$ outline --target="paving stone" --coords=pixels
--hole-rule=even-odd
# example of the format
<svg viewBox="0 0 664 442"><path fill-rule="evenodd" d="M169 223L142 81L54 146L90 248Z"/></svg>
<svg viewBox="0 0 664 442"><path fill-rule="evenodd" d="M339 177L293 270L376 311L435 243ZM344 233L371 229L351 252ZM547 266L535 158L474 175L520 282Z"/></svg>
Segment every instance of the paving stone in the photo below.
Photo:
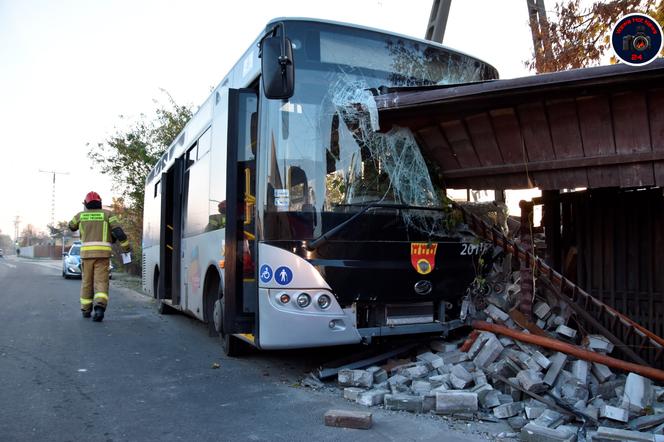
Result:
<svg viewBox="0 0 664 442"><path fill-rule="evenodd" d="M450 391L446 392L440 392L436 393L436 413L444 414L463 413L468 412L472 413L478 410L478 397L477 393L457 391Z"/></svg>
<svg viewBox="0 0 664 442"><path fill-rule="evenodd" d="M431 389L430 394L434 394L438 392L444 392L450 390L450 388L446 385L444 384L437 387Z"/></svg>
<svg viewBox="0 0 664 442"><path fill-rule="evenodd" d="M533 422L531 422L523 427L519 435L519 440L527 442L572 442L576 441L576 436L574 433L570 434L567 430L550 428L539 425Z"/></svg>
<svg viewBox="0 0 664 442"><path fill-rule="evenodd" d="M557 426L561 424L564 420L562 415L554 410L546 409L542 414L533 421L533 423L539 426L552 428Z"/></svg>
<svg viewBox="0 0 664 442"><path fill-rule="evenodd" d="M572 405L580 400L587 401L589 396L588 388L586 384L579 381L575 377L566 382L560 387L561 397L565 403Z"/></svg>
<svg viewBox="0 0 664 442"><path fill-rule="evenodd" d="M493 333L489 332L481 332L480 334L473 343L467 352L467 356L469 360L474 359L489 339L496 337Z"/></svg>
<svg viewBox="0 0 664 442"><path fill-rule="evenodd" d="M603 405L600 409L599 413L600 417L601 417L625 423L628 422L629 417L628 415L628 411L624 409L608 405Z"/></svg>
<svg viewBox="0 0 664 442"><path fill-rule="evenodd" d="M593 405L589 405L584 408L585 409L579 410L584 414L591 417L596 420L599 419L599 407L591 406Z"/></svg>
<svg viewBox="0 0 664 442"><path fill-rule="evenodd" d="M437 369L437 373L441 375L449 374L453 365L452 365L447 364Z"/></svg>
<svg viewBox="0 0 664 442"><path fill-rule="evenodd" d="M554 385L559 374L567 361L567 355L563 353L557 352L549 358L551 362L551 364L546 373L543 379L544 383L550 386Z"/></svg>
<svg viewBox="0 0 664 442"><path fill-rule="evenodd" d="M328 410L324 416L324 422L326 426L351 428L358 429L369 429L372 425L372 414L367 412L344 410Z"/></svg>
<svg viewBox="0 0 664 442"><path fill-rule="evenodd" d="M411 380L419 378L426 375L430 372L425 365L416 365L416 366L405 368L400 369L398 373L402 375Z"/></svg>
<svg viewBox="0 0 664 442"><path fill-rule="evenodd" d="M516 345L513 339L506 336L501 336L500 335L499 340L504 347L508 347Z"/></svg>
<svg viewBox="0 0 664 442"><path fill-rule="evenodd" d="M556 332L560 335L569 339L573 339L577 336L577 331L563 324L561 324L556 328Z"/></svg>
<svg viewBox="0 0 664 442"><path fill-rule="evenodd" d="M468 356L467 353L458 350L449 352L437 354L443 359L444 364L449 365L453 365L468 360Z"/></svg>
<svg viewBox="0 0 664 442"><path fill-rule="evenodd" d="M551 312L551 309L549 305L545 302L537 302L533 308L533 312L539 320L544 320L548 318Z"/></svg>
<svg viewBox="0 0 664 442"><path fill-rule="evenodd" d="M379 367L370 367L365 370L373 374L373 380L374 384L379 384L377 383L385 382L388 378L388 376L387 371Z"/></svg>
<svg viewBox="0 0 664 442"><path fill-rule="evenodd" d="M384 396L389 393L387 390L377 389L374 389L359 393L356 402L361 405L368 406L373 406L382 404L384 401Z"/></svg>
<svg viewBox="0 0 664 442"><path fill-rule="evenodd" d="M428 378L430 383L433 388L437 387L441 385L448 385L450 376L449 374L444 374L446 375L437 375L431 376Z"/></svg>
<svg viewBox="0 0 664 442"><path fill-rule="evenodd" d="M373 384L373 375L365 370L355 370L341 369L338 374L338 382L339 386L344 387L350 387L348 386L370 388Z"/></svg>
<svg viewBox="0 0 664 442"><path fill-rule="evenodd" d="M495 361L504 349L504 348L498 339L495 336L489 339L474 359L474 363L478 368L482 368L486 367L490 364Z"/></svg>
<svg viewBox="0 0 664 442"><path fill-rule="evenodd" d="M517 367L514 367L512 362L508 363L507 359L501 359L489 365L485 370L489 373L494 373L507 378L515 376L521 369Z"/></svg>
<svg viewBox="0 0 664 442"><path fill-rule="evenodd" d="M524 409L527 418L532 420L538 418L546 409L545 407L541 406L525 406Z"/></svg>
<svg viewBox="0 0 664 442"><path fill-rule="evenodd" d="M527 391L534 393L540 393L544 392L548 390L548 386L544 383L540 375L535 371L531 369L523 370L518 373L516 377L520 385Z"/></svg>
<svg viewBox="0 0 664 442"><path fill-rule="evenodd" d="M602 335L586 335L581 344L594 351L605 353L607 354L613 352L614 346L607 338Z"/></svg>
<svg viewBox="0 0 664 442"><path fill-rule="evenodd" d="M581 382L585 384L588 380L589 366L588 362L584 360L577 360L572 362L572 372L575 377Z"/></svg>
<svg viewBox="0 0 664 442"><path fill-rule="evenodd" d="M616 397L616 388L624 386L626 380L618 379L613 379L599 385L597 389L596 395L608 400Z"/></svg>
<svg viewBox="0 0 664 442"><path fill-rule="evenodd" d="M431 383L430 382L422 381L413 381L412 385L411 386L411 390L414 394L418 395L422 395L422 396L431 391L432 387Z"/></svg>
<svg viewBox="0 0 664 442"><path fill-rule="evenodd" d="M507 419L508 424L512 429L516 431L520 431L529 421L525 417L516 415L518 416L514 416Z"/></svg>
<svg viewBox="0 0 664 442"><path fill-rule="evenodd" d="M649 415L638 417L629 421L628 426L629 429L639 431L660 425L664 423L664 414L657 414L653 415Z"/></svg>
<svg viewBox="0 0 664 442"><path fill-rule="evenodd" d="M403 394L385 394L384 399L385 409L408 411L418 413L422 411L423 398L419 396Z"/></svg>
<svg viewBox="0 0 664 442"><path fill-rule="evenodd" d="M503 352L503 356L508 358L508 360L516 364L520 368L517 372L521 370L530 368L528 364L528 360L531 359L529 355L523 351L511 349L507 349Z"/></svg>
<svg viewBox="0 0 664 442"><path fill-rule="evenodd" d="M624 387L624 391L622 399L621 407L636 414L642 414L645 409L652 406L654 398L654 392L651 380L634 373L629 373Z"/></svg>
<svg viewBox="0 0 664 442"><path fill-rule="evenodd" d="M406 377L402 375L398 374L397 374L393 376L392 376L387 379L387 383L390 385L400 384L404 384L405 385L410 383L410 380Z"/></svg>
<svg viewBox="0 0 664 442"><path fill-rule="evenodd" d="M529 357L526 361L526 368L532 370L536 372L540 372L542 371L542 367L531 357Z"/></svg>
<svg viewBox="0 0 664 442"><path fill-rule="evenodd" d="M517 402L521 400L522 394L521 390L510 385L506 385L506 392L507 392L512 396L514 401ZM519 385L520 383L517 377L507 379L514 385Z"/></svg>
<svg viewBox="0 0 664 442"><path fill-rule="evenodd" d="M489 383L481 385L477 386L478 385L473 386L469 391L477 393L478 395L485 391L495 390L494 389Z"/></svg>
<svg viewBox="0 0 664 442"><path fill-rule="evenodd" d="M435 355L431 352L428 352L417 355L416 359L423 362L427 363L431 369L437 369L445 365L443 359L439 356Z"/></svg>
<svg viewBox="0 0 664 442"><path fill-rule="evenodd" d="M502 324L509 320L510 316L502 310L492 304L490 304L485 308L484 312L490 317L497 323Z"/></svg>
<svg viewBox="0 0 664 442"><path fill-rule="evenodd" d="M460 379L470 384L473 380L473 375L466 370L462 365L455 365L452 369L450 375L450 381L455 376Z"/></svg>
<svg viewBox="0 0 664 442"><path fill-rule="evenodd" d="M436 393L428 393L423 396L422 408L422 412L424 413L428 413L432 411L435 411L436 397Z"/></svg>
<svg viewBox="0 0 664 442"><path fill-rule="evenodd" d="M454 343L450 343L445 341L432 341L430 344L430 348L434 351L438 352L442 352L442 353L454 351L458 349L458 345Z"/></svg>
<svg viewBox="0 0 664 442"><path fill-rule="evenodd" d="M633 442L648 442L657 441L662 439L651 433L644 433L640 432L600 426L597 430L592 440Z"/></svg>
<svg viewBox="0 0 664 442"><path fill-rule="evenodd" d="M472 373L473 379L475 386L479 386L486 385L488 382L486 375L482 372L480 371L474 371L476 372Z"/></svg>
<svg viewBox="0 0 664 442"><path fill-rule="evenodd" d="M357 387L348 387L344 388L343 393L344 398L355 402L359 394L365 391L365 389Z"/></svg>
<svg viewBox="0 0 664 442"><path fill-rule="evenodd" d="M515 416L520 413L524 410L524 406L523 402L513 402L505 404L493 408L493 413L495 417L503 419Z"/></svg>
<svg viewBox="0 0 664 442"><path fill-rule="evenodd" d="M478 393L478 398L480 403L483 408L493 408L502 404L499 399L499 394L498 390L489 390L483 391Z"/></svg>
<svg viewBox="0 0 664 442"><path fill-rule="evenodd" d="M539 351L535 351L531 356L531 357L541 368L546 370L550 367L552 363L550 359L545 356L540 352Z"/></svg>
<svg viewBox="0 0 664 442"><path fill-rule="evenodd" d="M603 383L609 380L613 375L613 373L609 367L603 364L593 362L591 368L592 373L597 379L598 383Z"/></svg>

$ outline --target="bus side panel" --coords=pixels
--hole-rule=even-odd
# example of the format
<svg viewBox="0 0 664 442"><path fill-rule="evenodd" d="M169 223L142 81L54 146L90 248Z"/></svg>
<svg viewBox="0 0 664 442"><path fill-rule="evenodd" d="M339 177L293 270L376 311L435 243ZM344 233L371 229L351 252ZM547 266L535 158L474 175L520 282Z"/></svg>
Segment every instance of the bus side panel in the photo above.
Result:
<svg viewBox="0 0 664 442"><path fill-rule="evenodd" d="M212 128L212 142L210 152L210 176L209 197L210 215L218 213L218 209L219 203L226 200L226 185L227 151L228 115L228 87L224 88L218 88L215 94L215 104L213 113ZM221 280L222 293L224 288L224 280ZM223 247L223 240L225 233L222 233L222 242L220 243ZM223 260L224 249L222 247L221 252ZM225 232L225 228L220 231Z"/></svg>

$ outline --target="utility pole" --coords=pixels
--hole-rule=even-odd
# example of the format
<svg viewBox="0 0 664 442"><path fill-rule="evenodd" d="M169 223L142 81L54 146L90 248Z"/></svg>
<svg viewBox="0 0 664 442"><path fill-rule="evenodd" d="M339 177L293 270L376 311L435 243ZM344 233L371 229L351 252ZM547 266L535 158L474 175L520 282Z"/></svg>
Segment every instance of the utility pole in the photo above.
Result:
<svg viewBox="0 0 664 442"><path fill-rule="evenodd" d="M537 73L549 71L545 62L553 60L553 56L549 32L549 27L544 4L544 0L526 0L532 37L535 56L535 65Z"/></svg>
<svg viewBox="0 0 664 442"><path fill-rule="evenodd" d="M432 6L430 16L425 35L425 39L439 43L443 42L444 35L451 4L451 0L434 0Z"/></svg>
<svg viewBox="0 0 664 442"><path fill-rule="evenodd" d="M14 233L15 233L14 237L15 245L18 245L19 243L19 230L20 220L20 216L17 215L15 218L14 223Z"/></svg>
<svg viewBox="0 0 664 442"><path fill-rule="evenodd" d="M52 191L51 206L51 210L50 225L55 227L55 195L56 175L68 175L70 172L63 172L53 171L41 170L40 168L39 173L47 173L52 174Z"/></svg>

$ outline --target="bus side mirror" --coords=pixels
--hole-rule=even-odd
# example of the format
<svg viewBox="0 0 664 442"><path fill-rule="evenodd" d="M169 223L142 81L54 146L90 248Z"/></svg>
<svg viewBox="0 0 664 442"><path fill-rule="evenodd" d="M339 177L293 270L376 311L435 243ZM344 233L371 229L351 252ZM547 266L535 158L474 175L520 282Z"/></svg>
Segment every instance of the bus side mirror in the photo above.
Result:
<svg viewBox="0 0 664 442"><path fill-rule="evenodd" d="M292 47L290 40L286 38L284 55L282 55L282 36L272 36L263 38L261 52L261 64L263 88L265 96L269 99L287 99L293 96L294 92L294 67Z"/></svg>

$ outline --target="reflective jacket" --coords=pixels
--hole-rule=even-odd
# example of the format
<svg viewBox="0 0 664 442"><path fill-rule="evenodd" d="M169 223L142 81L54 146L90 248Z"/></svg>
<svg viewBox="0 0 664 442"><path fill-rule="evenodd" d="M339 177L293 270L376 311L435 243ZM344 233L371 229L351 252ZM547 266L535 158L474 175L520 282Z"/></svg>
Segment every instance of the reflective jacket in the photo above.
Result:
<svg viewBox="0 0 664 442"><path fill-rule="evenodd" d="M125 252L129 250L129 242L119 224L117 217L110 211L103 209L93 209L80 212L69 222L69 228L73 231L80 230L80 235L82 244L81 249L81 258L107 258L111 256L111 243L114 237L121 240L120 245Z"/></svg>

